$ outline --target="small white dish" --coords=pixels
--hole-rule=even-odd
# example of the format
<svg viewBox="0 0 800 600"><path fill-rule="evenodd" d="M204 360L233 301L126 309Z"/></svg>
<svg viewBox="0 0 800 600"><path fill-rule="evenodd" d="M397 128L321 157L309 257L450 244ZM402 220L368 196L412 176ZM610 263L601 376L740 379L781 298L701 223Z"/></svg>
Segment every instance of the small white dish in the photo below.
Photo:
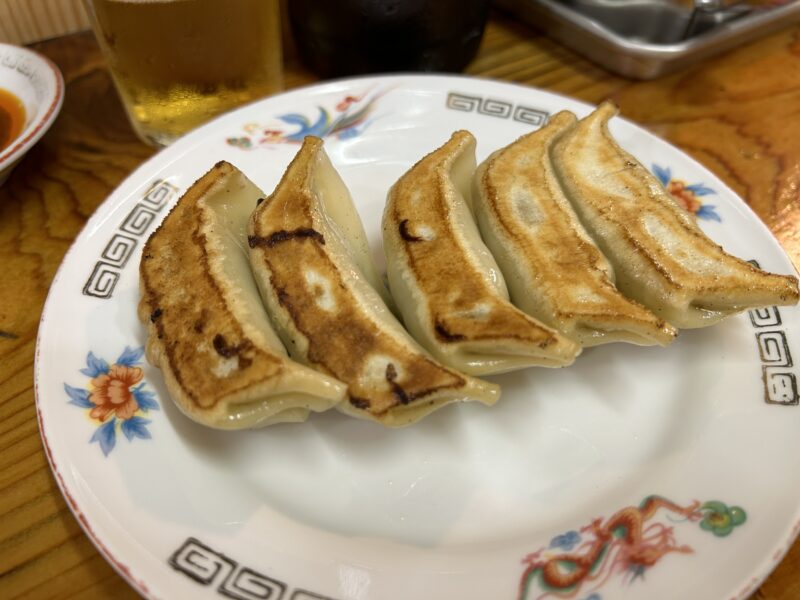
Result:
<svg viewBox="0 0 800 600"><path fill-rule="evenodd" d="M20 134L6 147L0 150L0 186L5 182L13 168L31 147L40 139L53 123L62 105L64 94L64 84L62 75L56 66L48 59L31 50L13 45L0 43L0 87L17 97L23 104L25 111L25 123Z"/></svg>

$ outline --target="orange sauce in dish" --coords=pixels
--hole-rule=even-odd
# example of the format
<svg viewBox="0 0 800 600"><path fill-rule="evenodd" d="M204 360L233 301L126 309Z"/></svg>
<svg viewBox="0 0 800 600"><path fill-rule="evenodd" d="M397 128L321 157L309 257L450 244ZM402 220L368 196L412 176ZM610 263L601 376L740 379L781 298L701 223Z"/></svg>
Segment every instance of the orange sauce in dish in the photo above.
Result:
<svg viewBox="0 0 800 600"><path fill-rule="evenodd" d="M25 120L25 109L22 101L10 92L4 89L0 88L0 152L7 147L18 137L24 128Z"/></svg>

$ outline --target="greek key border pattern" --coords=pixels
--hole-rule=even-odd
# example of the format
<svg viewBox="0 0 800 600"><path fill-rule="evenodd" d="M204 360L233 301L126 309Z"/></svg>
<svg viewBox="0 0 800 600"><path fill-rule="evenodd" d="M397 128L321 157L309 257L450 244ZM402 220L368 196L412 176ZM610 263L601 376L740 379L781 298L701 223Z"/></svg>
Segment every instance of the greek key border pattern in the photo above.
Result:
<svg viewBox="0 0 800 600"><path fill-rule="evenodd" d="M289 588L287 584L242 565L225 554L211 548L196 538L190 537L172 554L167 563L174 569L200 585L207 587L214 587L219 595L236 600L283 600ZM295 588L287 600L333 600L332 598L302 589Z"/></svg>
<svg viewBox="0 0 800 600"><path fill-rule="evenodd" d="M515 105L509 102L492 98L487 98L455 92L449 92L447 96L446 105L448 109L481 114L504 119L509 119L537 127L543 126L548 120L550 113L541 109L519 105Z"/></svg>
<svg viewBox="0 0 800 600"><path fill-rule="evenodd" d="M775 404L787 406L797 406L800 402L797 377L793 370L793 361L788 342L786 331L781 328L782 324L781 314L776 306L772 306L748 311L751 323L755 330L755 336L762 366L762 379L765 390L765 403L770 404ZM750 263L759 268L757 261L751 259Z"/></svg>
<svg viewBox="0 0 800 600"><path fill-rule="evenodd" d="M110 299L117 282L129 259L133 254L139 241L147 232L159 213L178 194L178 188L164 180L156 180L147 190L140 201L136 203L120 224L106 245L82 289L84 295L104 299Z"/></svg>

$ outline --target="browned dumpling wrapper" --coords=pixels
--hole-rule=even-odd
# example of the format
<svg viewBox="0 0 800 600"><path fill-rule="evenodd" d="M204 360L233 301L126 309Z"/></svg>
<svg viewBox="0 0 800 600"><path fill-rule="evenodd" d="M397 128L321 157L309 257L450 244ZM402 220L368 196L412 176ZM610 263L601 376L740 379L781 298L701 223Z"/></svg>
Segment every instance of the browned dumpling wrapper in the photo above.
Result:
<svg viewBox="0 0 800 600"><path fill-rule="evenodd" d="M545 127L524 136L493 154L481 164L475 178L474 208L482 234L504 273L512 301L520 308L585 346L621 341L644 345L668 345L676 336L676 329L639 304L624 297L615 287L613 269L586 232L562 191L550 159L550 152L555 141L574 126L577 119L572 113L562 112L553 116Z"/></svg>
<svg viewBox="0 0 800 600"><path fill-rule="evenodd" d="M795 277L764 272L745 261L730 255L703 233L692 216L675 201L652 174L614 140L608 128L608 122L618 111L611 103L605 103L565 134L554 147L553 158L556 171L570 201L585 226L614 268L617 286L625 295L640 302L663 319L680 328L693 328L711 325L730 315L751 308L773 305L795 305L798 301L798 282Z"/></svg>
<svg viewBox="0 0 800 600"><path fill-rule="evenodd" d="M395 319L376 289L382 285L375 274L364 231L347 189L325 153L320 138L307 137L276 189L254 212L248 228L251 264L264 300L278 332L294 358L347 383L349 396L338 408L352 416L374 420L389 426L409 425L451 401L476 400L486 404L493 404L499 396L498 386L464 375L439 363L424 352Z"/></svg>
<svg viewBox="0 0 800 600"><path fill-rule="evenodd" d="M346 385L332 377L317 372L290 359L269 322L249 267L245 229L247 220L262 192L231 164L221 162L189 188L145 245L140 266L141 298L137 312L148 333L146 352L149 362L161 369L169 394L178 407L193 420L213 428L232 429L259 427L275 423L305 420L310 411L324 411L339 403L345 395Z"/></svg>
<svg viewBox="0 0 800 600"><path fill-rule="evenodd" d="M499 373L532 366L564 366L572 364L581 346L511 305L501 270L480 236L469 207L473 176L475 169L475 138L467 131L458 131L442 146L419 161L394 184L389 193L383 217L383 236L389 284L406 326L418 341L438 359L450 366L471 374Z"/></svg>

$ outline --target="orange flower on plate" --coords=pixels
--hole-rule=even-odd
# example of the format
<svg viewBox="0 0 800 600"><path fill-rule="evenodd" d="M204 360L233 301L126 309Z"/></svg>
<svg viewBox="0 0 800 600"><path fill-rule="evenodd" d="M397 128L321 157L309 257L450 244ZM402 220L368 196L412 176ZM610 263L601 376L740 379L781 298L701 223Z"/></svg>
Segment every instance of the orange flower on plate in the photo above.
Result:
<svg viewBox="0 0 800 600"><path fill-rule="evenodd" d="M673 178L671 168L653 164L652 171L671 196L687 211L700 219L722 222L722 219L715 206L704 202L701 197L716 195L715 190L701 183L688 184L682 180Z"/></svg>
<svg viewBox="0 0 800 600"><path fill-rule="evenodd" d="M693 190L689 189L683 181L672 179L667 186L667 190L672 196L676 200L688 211L693 214L697 213L701 209L702 203L697 198Z"/></svg>
<svg viewBox="0 0 800 600"><path fill-rule="evenodd" d="M141 368L115 364L105 373L100 374L91 380L93 390L89 396L89 401L95 405L90 412L90 417L104 421L112 413L122 420L131 419L139 408L131 388L143 379L143 372Z"/></svg>
<svg viewBox="0 0 800 600"><path fill-rule="evenodd" d="M118 430L130 441L137 439L152 439L147 426L152 422L143 415L148 415L150 410L160 410L154 393L145 387L143 370L136 365L141 363L144 353L144 347L126 347L112 366L104 359L89 351L86 357L86 367L79 370L82 375L90 378L88 386L74 387L65 382L64 389L69 399L69 404L87 411L90 418L95 420L96 428L89 443L98 442L104 455L108 456L116 444Z"/></svg>

